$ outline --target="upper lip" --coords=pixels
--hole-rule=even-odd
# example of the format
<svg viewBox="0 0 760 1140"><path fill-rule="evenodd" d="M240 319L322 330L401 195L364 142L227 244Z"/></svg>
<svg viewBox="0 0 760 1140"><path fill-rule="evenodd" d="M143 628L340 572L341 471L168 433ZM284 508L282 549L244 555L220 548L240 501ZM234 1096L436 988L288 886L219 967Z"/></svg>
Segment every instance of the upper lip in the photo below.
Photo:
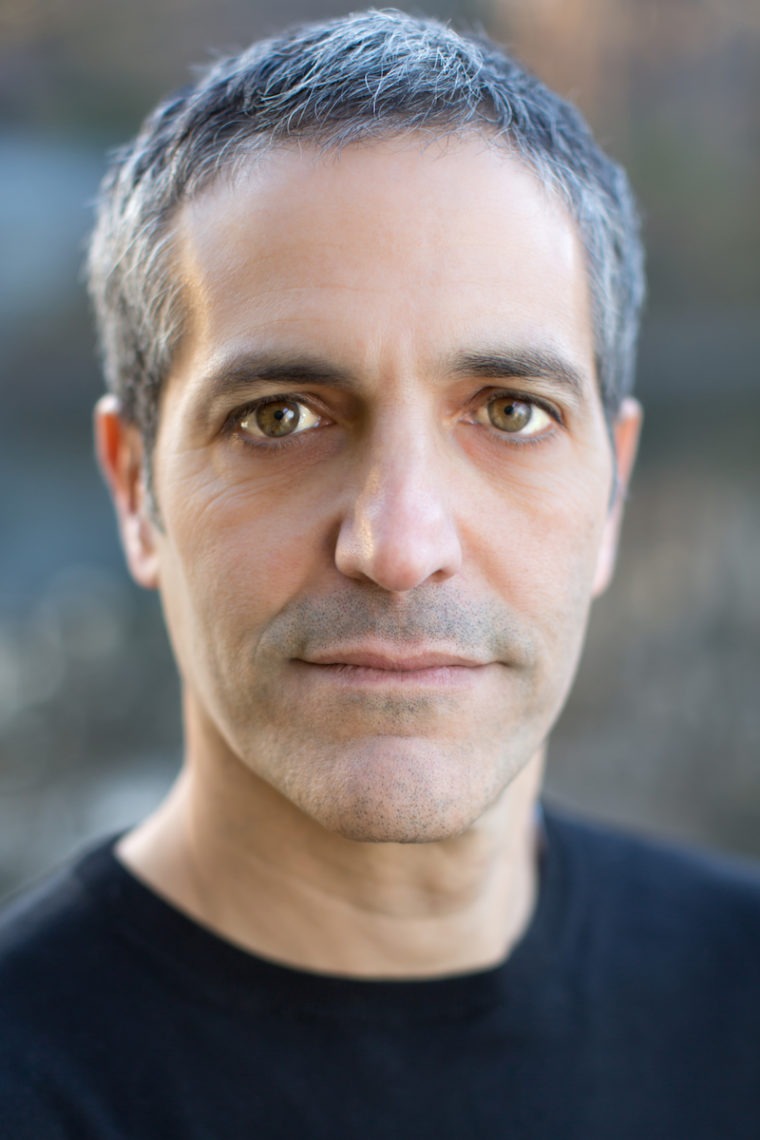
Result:
<svg viewBox="0 0 760 1140"><path fill-rule="evenodd" d="M466 655L454 652L411 649L376 649L348 648L317 652L301 659L309 664L320 665L343 665L387 671L404 672L453 666L473 668L487 663Z"/></svg>

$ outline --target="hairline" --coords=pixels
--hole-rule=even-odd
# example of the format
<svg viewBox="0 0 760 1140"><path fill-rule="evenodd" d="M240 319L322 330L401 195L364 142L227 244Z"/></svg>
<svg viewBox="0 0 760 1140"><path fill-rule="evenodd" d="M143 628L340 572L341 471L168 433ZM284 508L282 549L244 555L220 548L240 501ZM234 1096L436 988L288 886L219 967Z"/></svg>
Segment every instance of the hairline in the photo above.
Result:
<svg viewBox="0 0 760 1140"><path fill-rule="evenodd" d="M411 135L433 142L449 137L476 136L516 157L547 194L565 206L581 244L589 291L594 373L601 406L609 428L633 386L636 337L644 293L643 258L635 200L623 169L600 148L579 110L541 82L506 51L481 33L459 33L440 21L385 10L297 26L205 68L197 81L171 95L151 112L133 141L116 152L102 185L88 262L89 279L107 385L120 401L124 418L135 424L148 454L154 445L160 419L163 392L189 324L176 238L179 211L222 179L229 182L256 157L283 148L339 153L347 147Z"/></svg>
<svg viewBox="0 0 760 1140"><path fill-rule="evenodd" d="M589 318L594 346L593 378L607 425L611 428L612 416L605 400L598 368L596 324L593 311L594 293L589 251L578 219L566 194L555 178L543 177L537 163L531 161L510 136L489 125L486 121L473 119L465 123L436 126L398 123L369 127L356 137L347 137L337 131L313 130L294 136L279 138L261 134L238 141L226 154L222 152L213 166L188 183L182 196L167 210L159 237L167 289L174 312L174 335L167 346L169 358L155 405L155 415L152 424L141 426L137 413L127 419L138 428L144 445L148 474L151 470L153 453L160 426L163 397L186 332L191 303L181 274L180 233L182 212L221 186L234 190L250 173L252 164L278 153L293 153L336 159L346 150L402 140L421 140L421 153L442 142L480 139L490 149L499 151L518 162L547 200L560 208L571 225L581 251L590 307Z"/></svg>

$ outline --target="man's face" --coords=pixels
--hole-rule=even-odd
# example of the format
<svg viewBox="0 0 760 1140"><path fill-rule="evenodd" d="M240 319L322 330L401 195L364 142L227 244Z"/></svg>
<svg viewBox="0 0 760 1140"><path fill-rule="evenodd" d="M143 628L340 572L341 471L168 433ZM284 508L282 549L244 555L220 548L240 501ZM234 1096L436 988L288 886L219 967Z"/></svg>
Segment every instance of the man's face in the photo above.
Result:
<svg viewBox="0 0 760 1140"><path fill-rule="evenodd" d="M426 145L411 140L355 145L336 155L286 149L252 161L242 176L219 183L183 209L178 221L178 265L190 314L182 345L165 391L154 459L155 491L162 522L131 562L140 581L159 586L186 693L190 754L266 783L318 823L353 839L410 841L440 839L468 829L539 752L564 700L576 667L592 596L606 584L614 541L610 499L613 459L596 384L588 290L582 249L569 216L516 160L478 137ZM635 430L623 424L618 444L632 453Z"/></svg>

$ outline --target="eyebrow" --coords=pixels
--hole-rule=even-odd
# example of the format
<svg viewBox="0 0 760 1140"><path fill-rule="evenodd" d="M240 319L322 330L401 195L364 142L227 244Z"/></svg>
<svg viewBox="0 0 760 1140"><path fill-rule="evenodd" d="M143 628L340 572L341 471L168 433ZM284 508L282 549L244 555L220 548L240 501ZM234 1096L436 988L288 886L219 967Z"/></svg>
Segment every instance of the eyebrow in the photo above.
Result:
<svg viewBox="0 0 760 1140"><path fill-rule="evenodd" d="M261 352L245 352L226 360L200 379L199 386L212 402L218 398L250 394L250 390L258 384L293 384L326 385L338 387L351 387L354 381L350 372L320 358L302 354L281 354L265 351Z"/></svg>
<svg viewBox="0 0 760 1140"><path fill-rule="evenodd" d="M207 397L207 406L221 399L249 397L257 385L284 384L291 385L328 386L347 389L356 388L356 375L349 369L340 367L320 357L302 353L264 352L246 351L226 359L199 380L199 388ZM583 372L557 354L547 351L530 349L507 351L488 349L461 353L443 362L441 374L457 377L476 376L486 379L509 380L542 380L564 386L578 399L582 399L587 389Z"/></svg>
<svg viewBox="0 0 760 1140"><path fill-rule="evenodd" d="M451 371L456 375L468 376L473 375L492 379L513 380L517 379L528 380L534 379L557 383L566 388L578 399L582 399L588 390L584 372L557 354L543 350L493 351L487 350L483 352L468 352L457 357L452 363Z"/></svg>

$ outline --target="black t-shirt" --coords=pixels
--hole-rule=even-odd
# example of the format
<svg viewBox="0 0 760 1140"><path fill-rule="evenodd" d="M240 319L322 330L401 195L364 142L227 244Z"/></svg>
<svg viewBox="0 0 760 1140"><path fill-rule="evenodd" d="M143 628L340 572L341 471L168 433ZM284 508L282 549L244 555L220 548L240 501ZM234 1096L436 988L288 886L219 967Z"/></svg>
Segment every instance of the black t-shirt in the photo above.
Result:
<svg viewBox="0 0 760 1140"><path fill-rule="evenodd" d="M486 971L426 981L364 981L301 972L260 959L216 937L150 892L115 859L110 842L11 905L0 925L0 1136L9 1140L343 1140L492 1140L756 1140L760 1135L760 886L754 874L701 857L671 852L549 814L538 906L524 937L503 965Z"/></svg>

